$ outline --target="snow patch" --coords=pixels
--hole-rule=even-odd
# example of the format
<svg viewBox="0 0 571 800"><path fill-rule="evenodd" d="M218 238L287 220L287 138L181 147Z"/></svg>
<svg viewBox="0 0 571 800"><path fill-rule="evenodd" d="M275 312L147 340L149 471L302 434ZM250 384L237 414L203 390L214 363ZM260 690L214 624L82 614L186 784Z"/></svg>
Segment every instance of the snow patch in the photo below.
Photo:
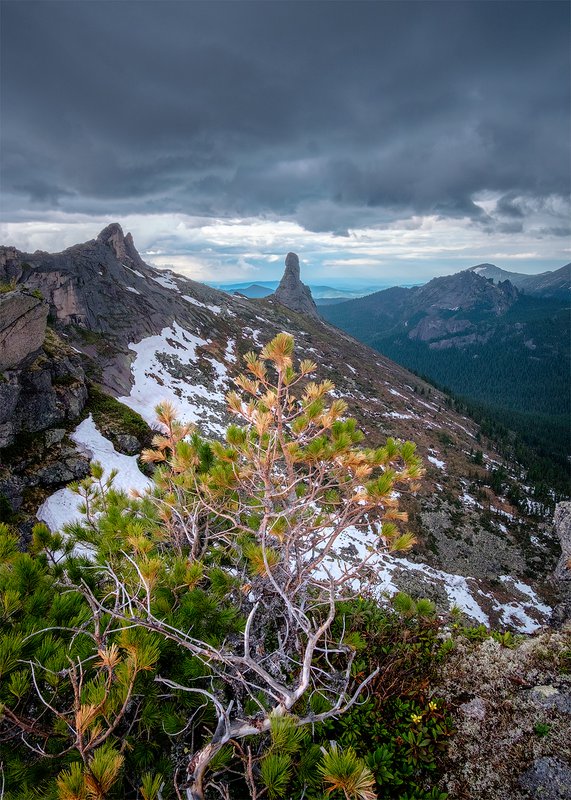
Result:
<svg viewBox="0 0 571 800"><path fill-rule="evenodd" d="M378 539L373 532L360 530L350 526L341 535L336 543L335 550L324 562L324 578L328 573L336 577L351 573L351 565L367 558L368 569L374 573L374 592L380 600L384 594L391 596L399 591L398 576L400 572L417 572L428 583L441 589L445 592L451 606L456 606L463 612L479 623L490 626L490 618L483 605L499 616L505 624L523 633L532 633L548 620L552 609L540 601L531 587L508 576L501 576L501 580L512 585L514 589L524 595L525 600L516 600L502 604L492 595L480 589L476 580L434 568L424 563L419 563L404 557L398 557L379 550ZM360 589L358 581L354 581L354 589L357 593Z"/></svg>
<svg viewBox="0 0 571 800"><path fill-rule="evenodd" d="M188 295L183 295L183 299L191 304L196 306L200 308L204 308L216 314L220 314L222 310L221 306L215 305L210 305L199 301L192 297Z"/></svg>
<svg viewBox="0 0 571 800"><path fill-rule="evenodd" d="M130 271L134 274L144 279L145 277L142 273L124 264L122 264L122 266Z"/></svg>
<svg viewBox="0 0 571 800"><path fill-rule="evenodd" d="M111 470L118 470L113 484L114 488L129 492L132 488L142 493L151 486L151 481L139 471L136 456L127 456L116 451L111 441L104 437L97 428L91 414L81 422L70 437L78 446L78 450L89 456L91 460L97 461L104 467L104 478L108 477ZM39 508L36 515L39 520L45 522L52 531L59 530L64 525L80 518L78 507L83 502L81 497L66 487L52 494Z"/></svg>
<svg viewBox="0 0 571 800"><path fill-rule="evenodd" d="M225 351L225 359L231 363L237 363L236 348L236 343L235 339L228 339Z"/></svg>
<svg viewBox="0 0 571 800"><path fill-rule="evenodd" d="M244 334L249 338L251 338L257 347L262 347L264 343L261 340L262 334L259 330L248 327L244 327L243 330Z"/></svg>
<svg viewBox="0 0 571 800"><path fill-rule="evenodd" d="M220 422L226 408L225 396L229 388L226 367L207 352L197 355L197 348L205 347L209 342L185 330L175 321L172 326L164 328L159 335L147 337L136 344L130 343L129 348L137 354L131 367L133 382L130 395L118 399L140 414L151 425L156 424L155 406L166 399L173 404L181 421L197 423L204 434L213 433L222 435L226 429ZM206 385L204 371L197 365L200 357L210 359L215 375L212 384ZM196 364L191 377L182 373L177 377L176 370L177 363L183 368ZM174 367L160 357L165 357L174 359Z"/></svg>
<svg viewBox="0 0 571 800"><path fill-rule="evenodd" d="M165 288L173 290L177 292L181 291L171 275L166 273L157 277L153 277L152 280L153 280Z"/></svg>
<svg viewBox="0 0 571 800"><path fill-rule="evenodd" d="M125 287L127 291L139 295L141 294L136 288L132 287Z"/></svg>

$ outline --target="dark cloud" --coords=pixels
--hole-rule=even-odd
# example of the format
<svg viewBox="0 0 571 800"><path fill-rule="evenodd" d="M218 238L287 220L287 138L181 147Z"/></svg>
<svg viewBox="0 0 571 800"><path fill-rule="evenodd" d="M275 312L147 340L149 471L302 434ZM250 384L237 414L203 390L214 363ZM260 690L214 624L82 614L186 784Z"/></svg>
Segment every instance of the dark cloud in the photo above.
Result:
<svg viewBox="0 0 571 800"><path fill-rule="evenodd" d="M172 212L213 215L274 215L297 220L310 229L343 232L358 224L382 224L398 210L454 217L467 215L480 224L516 231L527 210L519 198L540 199L569 193L569 4L549 1L447 2L196 2L146 1L22 2L4 0L2 11L2 183L7 219L28 207L89 213ZM474 200L484 191L502 195L494 217L484 213Z"/></svg>

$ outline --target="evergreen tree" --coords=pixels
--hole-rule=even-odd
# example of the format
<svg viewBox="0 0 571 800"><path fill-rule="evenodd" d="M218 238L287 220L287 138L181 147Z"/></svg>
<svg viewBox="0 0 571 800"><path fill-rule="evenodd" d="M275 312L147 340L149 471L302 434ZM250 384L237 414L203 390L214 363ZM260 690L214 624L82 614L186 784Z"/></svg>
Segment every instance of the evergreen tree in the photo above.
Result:
<svg viewBox="0 0 571 800"><path fill-rule="evenodd" d="M350 709L379 673L375 667L356 684L351 671L363 641L346 626L339 603L375 587L374 553L365 551L349 563L336 552L342 535L350 526L364 525L377 532L379 549L407 550L414 537L398 528L407 516L399 510L394 490L414 490L423 470L412 443L388 440L383 448L365 448L354 420L346 418L346 402L332 397L333 383L311 381L316 365L304 360L294 369L294 338L281 333L260 352L246 355L247 373L235 381L241 391L228 395L229 408L243 424L228 427L225 443L204 443L190 427L177 423L175 410L165 403L156 410L163 429L142 457L156 466L154 491L144 497L129 498L102 480L100 468L75 488L83 495L85 521L52 535L43 524L35 528L32 554L19 553L6 528L2 537L5 559L0 571L0 591L3 611L0 665L3 736L38 754L32 779L46 797L74 800L111 797L122 779L147 798L161 798L169 765L155 769L176 741L174 782L189 800L202 800L209 786L228 798L236 757L242 764L242 779L253 798L261 780L270 797L280 797L303 741L303 725L334 719ZM341 789L347 797L373 798L371 774L353 751L309 749L307 769L322 786ZM11 780L22 775L25 759L19 757L9 765ZM49 759L60 765L57 781L50 781Z"/></svg>

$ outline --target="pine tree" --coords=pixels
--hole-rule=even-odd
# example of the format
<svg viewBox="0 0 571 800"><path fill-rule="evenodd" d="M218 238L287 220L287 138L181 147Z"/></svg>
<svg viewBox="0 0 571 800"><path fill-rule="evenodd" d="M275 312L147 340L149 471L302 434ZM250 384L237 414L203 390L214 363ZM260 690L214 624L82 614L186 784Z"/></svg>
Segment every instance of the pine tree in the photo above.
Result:
<svg viewBox="0 0 571 800"><path fill-rule="evenodd" d="M45 620L25 641L25 622L7 625L0 640L0 665L25 698L6 701L4 719L21 732L30 724L24 709L34 698L42 704L42 730L29 731L28 746L46 756L44 733L51 732L50 746L58 759L73 753L74 762L61 770L57 783L59 798L105 797L121 776L125 758L148 764L148 754L139 742L153 731L179 736L191 746L177 754L177 778L189 800L203 800L208 784L227 794L225 764L238 754L248 787L261 780L271 797L280 797L306 725L334 718L351 708L378 672L374 670L355 687L351 672L360 643L338 616L340 602L375 587L374 552L365 551L349 563L338 552L342 534L351 526L365 526L378 534L378 549L409 549L414 537L398 528L407 518L399 509L395 489L414 491L423 470L412 443L389 440L380 448L361 447L362 436L343 401L332 396L333 383L312 381L317 365L304 360L294 369L294 341L288 334L279 334L258 355L245 356L247 372L236 380L239 391L228 394L229 408L243 424L228 427L225 442L204 443L193 429L177 422L175 409L163 403L157 410L163 429L142 457L155 465L155 489L144 497L130 498L102 483L98 469L76 488L84 496L85 523L67 528L66 538L38 526L33 540L38 557L11 552L12 563L0 575L4 601L18 571L18 591L22 590L22 569L39 571L49 593L55 585L71 607L58 614L54 596L44 597ZM373 797L368 771L350 753L328 755L330 787L341 787L347 797ZM149 797L159 797L162 775L141 769L136 787ZM24 677L17 677L21 647L28 648ZM92 550L90 558L73 553L78 542ZM122 753L120 738L133 743ZM46 644L53 635L54 653Z"/></svg>

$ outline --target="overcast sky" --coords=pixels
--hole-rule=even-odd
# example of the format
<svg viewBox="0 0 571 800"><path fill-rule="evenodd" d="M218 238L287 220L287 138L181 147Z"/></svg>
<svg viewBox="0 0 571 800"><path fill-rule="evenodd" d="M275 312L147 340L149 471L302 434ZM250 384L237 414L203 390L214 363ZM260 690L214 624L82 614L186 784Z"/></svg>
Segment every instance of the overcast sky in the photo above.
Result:
<svg viewBox="0 0 571 800"><path fill-rule="evenodd" d="M373 283L417 281L488 260L510 270L530 272L556 268L569 261L570 121L569 3L549 0L380 2L245 1L95 0L50 1L2 0L2 151L2 242L28 250L56 250L95 236L104 225L115 220L132 232L145 260L208 280L257 280L279 278L288 249L300 253L305 279Z"/></svg>

